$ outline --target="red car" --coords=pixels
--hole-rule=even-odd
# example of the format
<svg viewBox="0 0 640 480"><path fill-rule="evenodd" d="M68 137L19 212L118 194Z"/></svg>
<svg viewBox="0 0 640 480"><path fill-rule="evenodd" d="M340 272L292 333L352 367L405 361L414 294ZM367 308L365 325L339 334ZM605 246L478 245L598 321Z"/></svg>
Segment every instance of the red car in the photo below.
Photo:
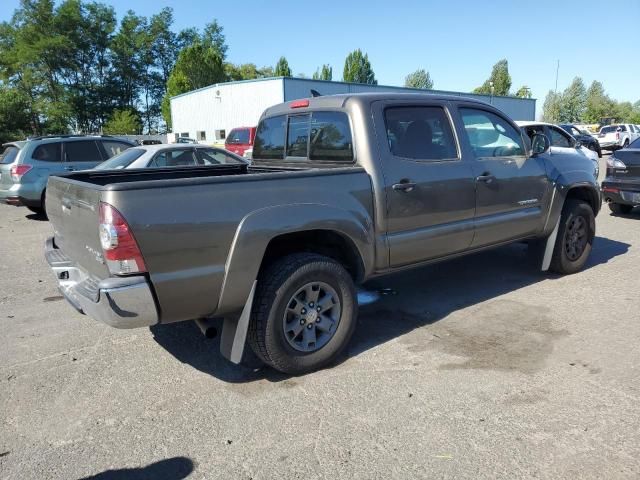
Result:
<svg viewBox="0 0 640 480"><path fill-rule="evenodd" d="M256 127L239 127L231 130L225 141L225 148L229 151L238 155L243 156L246 150L252 149L253 147L256 131Z"/></svg>

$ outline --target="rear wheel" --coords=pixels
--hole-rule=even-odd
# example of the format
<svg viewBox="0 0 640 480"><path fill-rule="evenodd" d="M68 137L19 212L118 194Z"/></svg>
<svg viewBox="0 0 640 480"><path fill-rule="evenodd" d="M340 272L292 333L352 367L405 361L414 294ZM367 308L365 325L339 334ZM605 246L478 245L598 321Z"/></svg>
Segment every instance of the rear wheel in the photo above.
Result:
<svg viewBox="0 0 640 480"><path fill-rule="evenodd" d="M629 139L625 139L624 143L622 148L627 148L629 145Z"/></svg>
<svg viewBox="0 0 640 480"><path fill-rule="evenodd" d="M569 198L565 203L561 216L558 233L550 266L550 270L563 274L572 274L582 269L590 254L595 233L595 216L591 207L585 202Z"/></svg>
<svg viewBox="0 0 640 480"><path fill-rule="evenodd" d="M631 205L613 203L609 203L608 206L612 213L617 214L629 214L633 210L633 206Z"/></svg>
<svg viewBox="0 0 640 480"><path fill-rule="evenodd" d="M43 215L45 212L43 208L41 207L26 206L32 212L39 215Z"/></svg>
<svg viewBox="0 0 640 480"><path fill-rule="evenodd" d="M334 361L347 345L355 329L357 313L357 300L355 287L352 278L342 265L327 257L309 253L301 253L287 256L275 262L261 275L254 300L248 338L251 347L259 358L277 370L290 374L302 374L319 369Z"/></svg>

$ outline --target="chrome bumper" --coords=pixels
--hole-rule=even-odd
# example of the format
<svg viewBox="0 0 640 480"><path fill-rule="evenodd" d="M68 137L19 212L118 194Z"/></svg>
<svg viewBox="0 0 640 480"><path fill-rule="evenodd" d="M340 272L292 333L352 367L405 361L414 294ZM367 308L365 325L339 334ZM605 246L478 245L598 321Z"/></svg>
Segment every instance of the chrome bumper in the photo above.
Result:
<svg viewBox="0 0 640 480"><path fill-rule="evenodd" d="M79 268L59 249L55 248L53 238L48 238L45 244L45 258L56 276L59 289L68 302L78 311L115 328L134 328L148 326L159 323L158 311L149 284L144 276L109 278L99 281L90 277L86 272Z"/></svg>

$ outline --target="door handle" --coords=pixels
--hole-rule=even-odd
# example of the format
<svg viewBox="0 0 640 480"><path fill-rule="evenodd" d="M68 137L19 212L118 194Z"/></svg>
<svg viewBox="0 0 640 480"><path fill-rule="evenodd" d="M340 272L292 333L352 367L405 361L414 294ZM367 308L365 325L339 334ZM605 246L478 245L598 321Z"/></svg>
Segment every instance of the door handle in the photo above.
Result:
<svg viewBox="0 0 640 480"><path fill-rule="evenodd" d="M75 170L74 167L70 166L66 166L65 168L64 166L64 170L69 171L73 171Z"/></svg>
<svg viewBox="0 0 640 480"><path fill-rule="evenodd" d="M411 182L407 179L403 179L398 183L392 185L393 190L407 193L412 191L416 186L416 182Z"/></svg>
<svg viewBox="0 0 640 480"><path fill-rule="evenodd" d="M488 184L492 182L496 179L496 177L487 172L486 172L481 175L476 177L476 182L483 182Z"/></svg>

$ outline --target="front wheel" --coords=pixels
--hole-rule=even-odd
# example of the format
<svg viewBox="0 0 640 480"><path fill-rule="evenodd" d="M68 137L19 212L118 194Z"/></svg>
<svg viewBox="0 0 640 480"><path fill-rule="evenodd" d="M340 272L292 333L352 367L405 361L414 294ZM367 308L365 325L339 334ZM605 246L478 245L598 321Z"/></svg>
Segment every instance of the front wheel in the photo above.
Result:
<svg viewBox="0 0 640 480"><path fill-rule="evenodd" d="M330 258L312 253L300 253L287 256L275 262L261 274L253 304L248 336L249 344L258 357L277 370L289 374L304 374L324 367L334 361L347 345L355 329L357 314L357 296L352 278L342 265Z"/></svg>
<svg viewBox="0 0 640 480"><path fill-rule="evenodd" d="M585 202L569 198L565 203L561 215L558 233L550 266L551 270L561 274L572 274L582 269L590 254L595 233L595 216L591 207Z"/></svg>

